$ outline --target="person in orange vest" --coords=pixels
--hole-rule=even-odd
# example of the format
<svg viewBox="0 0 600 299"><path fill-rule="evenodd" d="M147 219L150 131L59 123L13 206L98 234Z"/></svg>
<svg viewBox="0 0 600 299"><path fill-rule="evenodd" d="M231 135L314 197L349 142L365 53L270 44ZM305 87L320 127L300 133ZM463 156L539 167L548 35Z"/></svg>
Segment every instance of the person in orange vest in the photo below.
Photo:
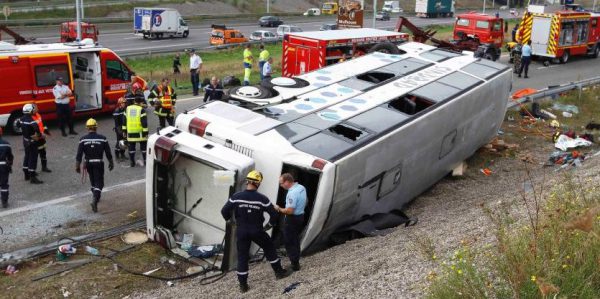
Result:
<svg viewBox="0 0 600 299"><path fill-rule="evenodd" d="M47 148L46 136L50 134L48 129L43 123L41 115L40 115L38 106L34 103L34 109L32 115L33 120L36 122L38 127L39 127L39 131L41 135L37 141L38 147L38 151L40 159L43 172L48 172L48 173L52 172L47 166L47 157L46 146Z"/></svg>
<svg viewBox="0 0 600 299"><path fill-rule="evenodd" d="M160 85L155 85L152 89L149 96L152 100L150 102L155 108L154 113L158 116L159 120L160 127L163 128L166 126L166 121L170 126L174 126L175 106L174 108L177 96L175 91L170 85L170 80L167 78L163 78Z"/></svg>

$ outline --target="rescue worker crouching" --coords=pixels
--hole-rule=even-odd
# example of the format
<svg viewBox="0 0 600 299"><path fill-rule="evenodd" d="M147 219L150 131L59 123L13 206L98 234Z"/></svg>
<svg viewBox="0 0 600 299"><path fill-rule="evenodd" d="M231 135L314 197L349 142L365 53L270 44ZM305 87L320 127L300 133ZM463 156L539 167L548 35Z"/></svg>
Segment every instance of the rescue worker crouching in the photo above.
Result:
<svg viewBox="0 0 600 299"><path fill-rule="evenodd" d="M123 135L128 143L130 162L130 167L135 167L135 162L136 144L139 144L145 166L146 156L146 148L148 136L148 128L146 110L141 106L145 99L142 95L137 95L135 98L135 103L127 107L123 116L123 127L122 125Z"/></svg>
<svg viewBox="0 0 600 299"><path fill-rule="evenodd" d="M233 215L237 225L236 232L237 258L237 275L240 287L242 293L248 291L249 287L247 282L248 276L248 272L249 252L252 241L262 248L265 254L266 259L269 261L277 279L285 278L292 273L282 268L280 259L277 255L275 247L270 237L263 229L264 213L267 212L270 216L269 221L272 225L276 223L277 214L273 205L267 197L257 191L262 181L262 174L254 169L246 176L246 182L247 186L245 191L238 192L231 197L224 206L221 211L223 218L227 221L231 220Z"/></svg>
<svg viewBox="0 0 600 299"><path fill-rule="evenodd" d="M124 142L123 128L124 122L123 124L124 115L126 108L126 101L123 97L118 99L117 106L113 113L113 118L115 127L114 128L116 135L116 140L115 151L114 149L116 159L123 160L125 159L125 149L120 146L123 140Z"/></svg>
<svg viewBox="0 0 600 299"><path fill-rule="evenodd" d="M77 173L81 173L81 164L84 153L85 155L85 162L83 168L88 172L91 185L91 190L93 195L93 199L91 204L92 210L95 214L97 211L97 205L100 200L102 191L104 184L104 164L103 155L105 154L109 164L108 168L111 172L114 167L110 146L106 137L97 133L97 123L95 119L91 118L85 123L89 133L80 139L76 158L76 167L75 169Z"/></svg>
<svg viewBox="0 0 600 299"><path fill-rule="evenodd" d="M175 108L175 104L177 96L176 92L170 85L170 80L167 78L163 78L160 85L155 85L152 89L150 93L149 98L151 98L150 104L155 107L154 113L158 116L159 120L160 128L166 127L167 122L170 126L174 125Z"/></svg>
<svg viewBox="0 0 600 299"><path fill-rule="evenodd" d="M34 104L25 104L22 109L23 115L20 120L22 132L23 143L25 155L24 154L23 166L24 176L25 180L29 180L33 184L41 184L44 182L37 179L37 174L35 171L37 167L38 149L38 141L41 136L37 122L33 119L32 114L34 110Z"/></svg>
<svg viewBox="0 0 600 299"><path fill-rule="evenodd" d="M2 139L3 131L2 127L0 127L0 197L2 204L2 208L8 208L9 186L8 181L10 172L12 174L12 166L14 158L12 152L11 145L6 141Z"/></svg>
<svg viewBox="0 0 600 299"><path fill-rule="evenodd" d="M34 110L32 114L32 118L37 123L39 130L40 134L40 138L37 142L38 146L38 150L39 156L41 163L42 168L41 171L50 173L51 171L47 166L47 154L46 150L47 144L46 139L46 135L50 135L48 128L43 124L42 118L39 112L38 106L34 104Z"/></svg>

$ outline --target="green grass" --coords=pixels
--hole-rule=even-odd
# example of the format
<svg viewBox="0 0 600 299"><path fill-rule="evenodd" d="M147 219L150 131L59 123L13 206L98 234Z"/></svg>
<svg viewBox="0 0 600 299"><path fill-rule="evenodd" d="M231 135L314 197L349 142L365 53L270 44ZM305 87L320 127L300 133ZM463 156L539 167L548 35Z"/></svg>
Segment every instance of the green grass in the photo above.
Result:
<svg viewBox="0 0 600 299"><path fill-rule="evenodd" d="M189 75L189 57L186 53L181 53L181 74L175 76L172 71L172 63L174 54L140 58L129 58L124 60L136 73L144 78L149 82L154 81L158 82L165 77L171 78L173 83L177 82L177 86L179 94L184 94L191 93L191 85ZM199 53L203 61L203 67L200 74L200 81L215 76L221 79L225 76L229 75L233 75L243 81L242 47L235 47L235 48ZM273 58L273 66L274 76L280 76L281 72L281 61L282 47L279 42L278 44L268 44L264 46L270 53ZM253 70L250 80L252 84L258 83L260 80L257 63L254 63ZM258 57L259 51L258 46L253 46L252 51L256 61Z"/></svg>
<svg viewBox="0 0 600 299"><path fill-rule="evenodd" d="M584 182L567 172L558 185L550 186L535 186L535 192L526 194L492 209L487 208L486 211L492 221L497 243L493 247L477 248L465 245L451 257L440 264L440 274L428 276L431 281L428 298L552 298L556 294L561 298L600 298L600 214L600 190L591 179ZM572 118L560 120L569 127L581 132L580 127L600 112L597 103L596 92L592 90L583 93L580 98L578 92L571 93L559 100L560 103L577 105L581 112ZM515 210L524 211L524 217L513 214ZM525 177L530 181L530 172Z"/></svg>

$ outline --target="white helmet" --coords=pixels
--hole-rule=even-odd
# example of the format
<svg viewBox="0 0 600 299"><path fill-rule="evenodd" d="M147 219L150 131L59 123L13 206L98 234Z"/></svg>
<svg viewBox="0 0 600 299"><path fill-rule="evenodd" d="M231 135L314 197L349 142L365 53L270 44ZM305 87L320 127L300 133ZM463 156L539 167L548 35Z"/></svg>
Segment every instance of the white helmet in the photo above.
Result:
<svg viewBox="0 0 600 299"><path fill-rule="evenodd" d="M25 114L30 114L32 113L34 109L34 105L29 103L30 104L25 104L22 109L22 112Z"/></svg>

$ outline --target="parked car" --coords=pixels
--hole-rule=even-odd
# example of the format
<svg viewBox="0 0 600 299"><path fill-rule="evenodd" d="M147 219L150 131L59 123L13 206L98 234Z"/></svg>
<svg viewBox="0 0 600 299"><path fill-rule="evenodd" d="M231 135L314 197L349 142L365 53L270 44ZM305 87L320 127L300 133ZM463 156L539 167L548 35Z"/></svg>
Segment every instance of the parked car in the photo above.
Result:
<svg viewBox="0 0 600 299"><path fill-rule="evenodd" d="M376 20L387 21L391 20L390 19L390 13L386 11L378 11L375 16Z"/></svg>
<svg viewBox="0 0 600 299"><path fill-rule="evenodd" d="M264 16L259 19L259 25L262 27L276 27L284 23L283 22L283 21L277 17L275 16Z"/></svg>
<svg viewBox="0 0 600 299"><path fill-rule="evenodd" d="M316 16L321 15L321 12L319 8L310 8L302 15L307 16Z"/></svg>
<svg viewBox="0 0 600 299"><path fill-rule="evenodd" d="M303 32L303 31L300 27L292 25L279 25L279 26L277 29L277 34L279 37L283 37L286 34L292 32Z"/></svg>
<svg viewBox="0 0 600 299"><path fill-rule="evenodd" d="M274 41L278 40L278 36L274 33L269 31L263 30L258 30L253 32L250 36L250 40L261 41Z"/></svg>
<svg viewBox="0 0 600 299"><path fill-rule="evenodd" d="M338 29L338 25L335 23L329 23L327 24L322 24L319 30L322 31L332 30L336 30Z"/></svg>

